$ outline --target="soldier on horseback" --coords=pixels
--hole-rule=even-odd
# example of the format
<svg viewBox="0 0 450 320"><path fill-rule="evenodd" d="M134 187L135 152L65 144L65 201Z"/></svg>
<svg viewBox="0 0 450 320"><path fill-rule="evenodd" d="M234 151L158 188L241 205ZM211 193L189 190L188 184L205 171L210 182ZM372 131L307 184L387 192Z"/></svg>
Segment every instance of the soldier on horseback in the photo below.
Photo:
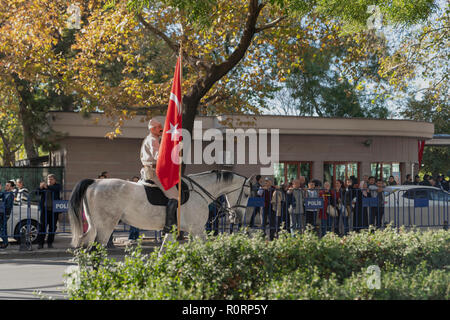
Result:
<svg viewBox="0 0 450 320"><path fill-rule="evenodd" d="M153 184L159 187L169 200L166 207L166 222L163 231L168 233L173 225L176 225L176 215L178 204L178 191L175 186L167 190L164 189L156 173L156 165L159 153L160 141L163 131L161 123L155 119L151 119L148 124L149 133L142 143L140 156L143 167L141 170L141 179L147 183Z"/></svg>

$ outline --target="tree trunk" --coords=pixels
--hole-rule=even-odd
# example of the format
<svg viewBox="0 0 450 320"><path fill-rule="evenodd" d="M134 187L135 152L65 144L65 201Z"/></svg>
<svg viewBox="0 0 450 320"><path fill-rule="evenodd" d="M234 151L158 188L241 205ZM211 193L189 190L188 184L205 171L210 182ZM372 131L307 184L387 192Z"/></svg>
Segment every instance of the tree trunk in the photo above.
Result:
<svg viewBox="0 0 450 320"><path fill-rule="evenodd" d="M257 32L256 25L259 15L265 4L259 4L257 0L250 0L248 10L247 17L242 36L238 45L227 60L217 65L213 65L208 68L205 76L198 78L194 85L190 87L189 91L183 96L183 127L192 135L195 118L198 112L198 107L202 98L206 95L213 85L223 77L239 63L245 55L251 43L254 36ZM182 171L184 174L185 166L183 163Z"/></svg>
<svg viewBox="0 0 450 320"><path fill-rule="evenodd" d="M15 160L15 153L12 153L8 151L4 150L2 157L3 162L2 165L6 167L14 166Z"/></svg>
<svg viewBox="0 0 450 320"><path fill-rule="evenodd" d="M14 80L19 97L19 114L18 114L23 130L23 140L24 146L28 159L36 158L39 156L37 148L35 142L33 128L32 130L33 119L31 102L33 97L30 88L29 82L20 78L16 73L13 73L12 76Z"/></svg>

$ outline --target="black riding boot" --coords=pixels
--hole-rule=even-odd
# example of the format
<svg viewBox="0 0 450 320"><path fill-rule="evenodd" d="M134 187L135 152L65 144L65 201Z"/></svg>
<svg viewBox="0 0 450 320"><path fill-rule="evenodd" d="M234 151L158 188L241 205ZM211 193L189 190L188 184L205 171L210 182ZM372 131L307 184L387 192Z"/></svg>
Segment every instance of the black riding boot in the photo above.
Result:
<svg viewBox="0 0 450 320"><path fill-rule="evenodd" d="M166 218L165 225L163 231L164 233L168 233L172 230L172 226L175 225L176 227L177 223L177 216L178 200L176 199L169 199L166 208Z"/></svg>

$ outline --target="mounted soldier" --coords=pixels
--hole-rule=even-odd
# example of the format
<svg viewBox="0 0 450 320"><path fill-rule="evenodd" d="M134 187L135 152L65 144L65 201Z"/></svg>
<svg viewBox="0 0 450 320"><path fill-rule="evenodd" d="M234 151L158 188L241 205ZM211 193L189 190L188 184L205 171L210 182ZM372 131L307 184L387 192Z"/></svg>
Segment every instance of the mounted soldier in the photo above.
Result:
<svg viewBox="0 0 450 320"><path fill-rule="evenodd" d="M165 233L170 232L171 226L176 224L177 219L176 218L178 203L178 190L175 186L165 191L156 173L156 166L158 158L160 145L160 140L163 133L163 129L161 123L155 119L151 119L148 124L149 133L142 143L140 154L141 162L143 166L141 170L141 180L148 184L153 184L160 188L168 199L168 202L166 208L166 222L163 230Z"/></svg>

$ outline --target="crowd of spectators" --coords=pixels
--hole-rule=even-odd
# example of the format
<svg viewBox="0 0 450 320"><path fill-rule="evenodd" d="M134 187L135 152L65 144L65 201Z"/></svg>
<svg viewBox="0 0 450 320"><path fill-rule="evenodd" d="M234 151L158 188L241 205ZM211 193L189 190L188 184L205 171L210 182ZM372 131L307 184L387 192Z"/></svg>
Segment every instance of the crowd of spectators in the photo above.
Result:
<svg viewBox="0 0 450 320"><path fill-rule="evenodd" d="M317 179L308 180L303 176L290 182L280 184L268 177L263 180L261 176L256 176L256 180L252 185L251 197L263 197L264 206L253 208L250 220L250 227L255 228L255 218L261 214L261 228L266 231L268 226L270 240L274 239L282 228L292 233L297 232L303 232L307 227L312 228L321 236L328 232L333 232L343 235L352 230L359 230L367 228L372 225L378 228L382 226L384 207L383 191L385 187L399 185L399 181L392 175L386 182L366 174L360 182L353 176L343 181L338 179L333 186L327 181L322 182ZM48 248L52 248L59 214L53 212L53 200L59 200L62 190L61 186L57 181L55 175L49 174L46 181L42 181L38 189L34 191L39 197L40 219L40 226L38 238L38 248L43 249L46 235ZM14 205L20 205L29 201L30 191L25 187L22 179L6 181L4 189L0 183L0 235L1 240L0 249L7 248L8 240L6 224L11 214ZM407 174L403 185L412 185L433 186L449 192L449 180L442 175L433 176L425 175L421 181L417 174L413 179L411 174ZM206 230L218 230L217 208L209 207L210 214ZM323 198L323 208L312 208L304 205L308 198ZM362 206L363 198L377 198L377 207ZM129 240L134 241L139 237L140 229L130 226ZM109 172L104 171L96 178L101 179L109 179ZM140 179L137 175L128 180L136 182ZM230 225L230 233L235 223L242 223L233 221ZM112 235L107 246L113 246ZM226 199L219 199L221 203L226 206Z"/></svg>
<svg viewBox="0 0 450 320"><path fill-rule="evenodd" d="M62 189L61 185L58 183L54 174L49 174L46 181L41 181L38 189L33 191L39 197L40 221L37 241L39 250L44 247L46 234L47 236L47 246L52 249L55 235L58 213L53 213L53 200L60 200ZM0 183L0 199L5 207L0 212L0 234L2 241L0 248L5 249L8 245L7 222L13 210L13 205L27 205L30 198L30 191L25 187L22 179L6 181L3 191Z"/></svg>
<svg viewBox="0 0 450 320"><path fill-rule="evenodd" d="M420 180L420 176L416 175L413 181L411 173L406 175L406 181L402 184L405 185L412 185L433 186L439 188L445 191L449 192L450 182L450 181L446 179L444 175L438 175L434 176L434 177L427 174L424 175L422 181Z"/></svg>
<svg viewBox="0 0 450 320"><path fill-rule="evenodd" d="M362 229L367 229L371 225L377 228L382 227L384 211L384 187L400 185L393 175L386 182L373 176L364 175L361 181L352 176L344 181L338 179L333 186L327 181L322 182L316 178L309 181L303 176L288 183L277 184L277 182L268 177L264 179L258 175L253 185L252 196L263 197L265 206L254 208L250 219L250 227L255 227L255 217L262 213L261 220L261 227L264 231L269 230L269 239L272 240L282 227L292 233L297 232L303 232L307 227L314 229L321 236L328 232L334 232L340 235L344 235L353 230L358 231ZM449 182L441 175L434 178L427 174L421 181L418 175L413 182L412 176L408 174L403 185L413 185L434 186L448 192ZM305 205L307 198L323 198L323 208L315 208ZM371 206L363 205L363 201L368 198L374 198Z"/></svg>

